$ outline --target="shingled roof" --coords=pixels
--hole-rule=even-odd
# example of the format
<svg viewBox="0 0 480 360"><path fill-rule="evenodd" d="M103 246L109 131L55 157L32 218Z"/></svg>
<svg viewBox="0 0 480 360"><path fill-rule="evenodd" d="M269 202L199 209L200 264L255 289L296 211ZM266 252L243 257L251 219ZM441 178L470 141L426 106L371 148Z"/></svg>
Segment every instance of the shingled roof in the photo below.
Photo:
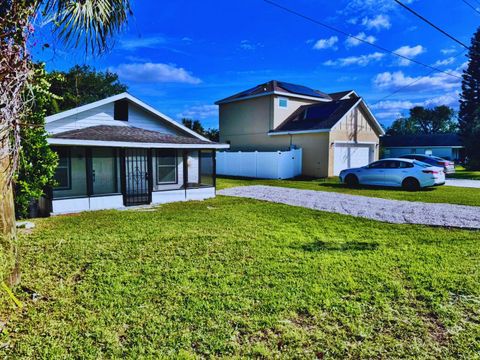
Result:
<svg viewBox="0 0 480 360"><path fill-rule="evenodd" d="M319 99L320 100L333 100L328 94L315 90L305 86L274 80L269 81L269 82L261 84L249 89L233 95L218 101L214 104L218 104L241 100L247 98L275 93L279 93L295 95L306 96Z"/></svg>
<svg viewBox="0 0 480 360"><path fill-rule="evenodd" d="M349 111L354 107L359 100L359 97L349 98L349 99L326 102L321 102L310 105L304 105L299 108L293 113L271 133L291 131L304 131L330 129Z"/></svg>
<svg viewBox="0 0 480 360"><path fill-rule="evenodd" d="M100 126L95 126L72 130L54 134L49 138L57 139L84 140L103 141L122 142L152 143L171 144L176 144L217 145L217 143L206 141L196 138L173 135L129 126L121 126L99 125Z"/></svg>
<svg viewBox="0 0 480 360"><path fill-rule="evenodd" d="M445 134L433 134L411 135L384 136L380 138L380 142L382 146L387 147L400 147L435 146L463 146L461 139L459 135L454 133L449 133Z"/></svg>

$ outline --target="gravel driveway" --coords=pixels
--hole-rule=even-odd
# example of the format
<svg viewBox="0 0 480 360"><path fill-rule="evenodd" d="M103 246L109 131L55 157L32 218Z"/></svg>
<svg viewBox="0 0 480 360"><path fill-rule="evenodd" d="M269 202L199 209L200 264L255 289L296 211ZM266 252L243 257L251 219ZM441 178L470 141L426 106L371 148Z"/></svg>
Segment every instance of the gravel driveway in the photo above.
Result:
<svg viewBox="0 0 480 360"><path fill-rule="evenodd" d="M480 207L434 203L428 203L394 200L328 192L258 185L223 189L216 193L220 195L242 197L304 207L306 208L331 212L367 218L392 223L404 223L480 229Z"/></svg>
<svg viewBox="0 0 480 360"><path fill-rule="evenodd" d="M445 182L445 185L449 186L462 187L476 188L480 188L480 180L457 179L453 178L447 178Z"/></svg>

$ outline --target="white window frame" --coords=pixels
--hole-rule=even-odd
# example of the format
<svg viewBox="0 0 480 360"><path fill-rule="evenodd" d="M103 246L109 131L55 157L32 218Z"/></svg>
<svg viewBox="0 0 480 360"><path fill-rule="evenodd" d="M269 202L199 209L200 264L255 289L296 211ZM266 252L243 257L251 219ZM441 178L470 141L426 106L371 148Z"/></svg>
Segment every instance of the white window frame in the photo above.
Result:
<svg viewBox="0 0 480 360"><path fill-rule="evenodd" d="M169 165L163 164L159 164L159 160L158 162L159 157L158 154L162 151L169 150L171 149L157 149L155 154L156 164L156 184L158 185L177 184L178 182L178 166L177 151L173 149L170 151L173 151L174 165L170 164ZM174 171L175 177L174 181L170 181L162 182L159 181L159 168L170 168L174 166L175 172Z"/></svg>

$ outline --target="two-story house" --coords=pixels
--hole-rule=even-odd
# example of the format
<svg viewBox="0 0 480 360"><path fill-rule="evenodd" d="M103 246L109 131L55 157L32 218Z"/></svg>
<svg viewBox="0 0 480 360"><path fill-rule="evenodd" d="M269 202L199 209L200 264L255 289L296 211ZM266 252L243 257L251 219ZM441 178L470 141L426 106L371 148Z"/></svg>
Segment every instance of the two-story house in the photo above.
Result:
<svg viewBox="0 0 480 360"><path fill-rule="evenodd" d="M384 131L364 102L353 90L328 94L303 86L273 80L215 102L219 107L219 120L220 142L230 144L232 150L259 151L285 150L293 147L302 148L303 153L302 166L302 174L307 176L322 177L337 175L342 169L366 165L379 157L379 136L384 134Z"/></svg>

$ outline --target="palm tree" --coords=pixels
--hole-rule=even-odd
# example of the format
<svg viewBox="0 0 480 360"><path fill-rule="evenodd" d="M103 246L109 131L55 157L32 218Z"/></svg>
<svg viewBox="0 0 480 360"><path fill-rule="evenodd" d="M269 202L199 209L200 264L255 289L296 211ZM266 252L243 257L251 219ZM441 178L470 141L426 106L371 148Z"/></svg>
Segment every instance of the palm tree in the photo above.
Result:
<svg viewBox="0 0 480 360"><path fill-rule="evenodd" d="M104 53L109 47L114 36L121 31L131 13L130 0L1 0L0 5L0 67L0 282L8 275L15 260L15 220L12 190L12 177L17 165L18 150L21 145L20 126L29 124L21 124L19 120L23 109L30 104L25 95L32 68L32 61L28 50L30 37L33 33L35 24L40 21L45 25L51 27L54 35L68 47L84 48L85 52L96 54ZM9 279L12 284L19 279L16 275Z"/></svg>

